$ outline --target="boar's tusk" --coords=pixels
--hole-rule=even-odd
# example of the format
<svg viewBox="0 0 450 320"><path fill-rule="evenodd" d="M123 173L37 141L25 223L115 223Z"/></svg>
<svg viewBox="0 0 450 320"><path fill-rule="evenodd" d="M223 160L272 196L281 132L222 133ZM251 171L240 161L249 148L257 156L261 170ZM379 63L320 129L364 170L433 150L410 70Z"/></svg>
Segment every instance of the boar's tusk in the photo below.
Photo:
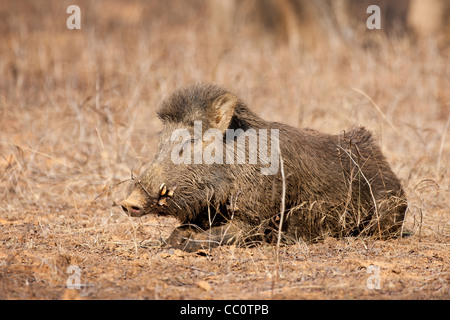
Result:
<svg viewBox="0 0 450 320"><path fill-rule="evenodd" d="M165 183L162 183L160 186L159 190L160 192L160 196L164 196L166 193L167 189Z"/></svg>

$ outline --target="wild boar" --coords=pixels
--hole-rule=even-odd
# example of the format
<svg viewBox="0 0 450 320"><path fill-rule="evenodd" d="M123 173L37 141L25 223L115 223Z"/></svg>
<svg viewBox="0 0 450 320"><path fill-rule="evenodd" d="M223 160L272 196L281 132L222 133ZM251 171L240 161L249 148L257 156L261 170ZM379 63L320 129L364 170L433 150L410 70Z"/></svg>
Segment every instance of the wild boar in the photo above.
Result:
<svg viewBox="0 0 450 320"><path fill-rule="evenodd" d="M131 216L138 217L146 214L169 215L176 217L181 223L167 240L168 245L188 251L234 243L240 245L274 241L279 234L285 243L301 240L315 241L327 236L337 237L352 236L375 236L380 239L397 236L401 229L407 205L402 187L370 133L361 127L333 135L326 134L310 129L298 129L281 123L264 120L254 113L235 94L214 84L199 84L178 90L164 100L157 113L164 126L159 138L158 150L154 159L142 176L135 180L127 199L121 202L122 209Z"/></svg>

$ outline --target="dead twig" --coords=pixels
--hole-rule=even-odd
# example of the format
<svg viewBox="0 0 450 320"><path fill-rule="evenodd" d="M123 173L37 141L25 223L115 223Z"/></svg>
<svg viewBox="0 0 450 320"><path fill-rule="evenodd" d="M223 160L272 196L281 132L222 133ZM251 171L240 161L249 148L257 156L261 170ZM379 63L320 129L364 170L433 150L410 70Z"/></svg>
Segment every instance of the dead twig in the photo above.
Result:
<svg viewBox="0 0 450 320"><path fill-rule="evenodd" d="M281 236L284 218L285 210L285 201L286 187L285 176L283 159L281 153L280 149L278 144L278 150L280 157L280 169L282 180L282 190L281 199L280 216L280 220L278 234L276 249L276 260L277 272L277 276L279 276L279 252L281 240Z"/></svg>
<svg viewBox="0 0 450 320"><path fill-rule="evenodd" d="M403 135L402 135L394 125L387 117L378 105L374 102L372 98L367 95L366 93L361 90L354 88L352 88L352 90L359 93L365 97L373 106L388 124L395 132L397 135L403 138L405 136Z"/></svg>
<svg viewBox="0 0 450 320"><path fill-rule="evenodd" d="M382 238L380 220L377 203L373 193L371 185L369 181L364 174L360 166L346 150L340 146L337 146L348 155L350 160L354 163L354 165L358 168L359 172L366 182L368 186L371 197L374 204L374 208L377 219L378 229L380 241Z"/></svg>
<svg viewBox="0 0 450 320"><path fill-rule="evenodd" d="M135 180L132 178L130 178L119 182L112 186L108 188L96 196L93 200L94 201L95 201L104 194L108 192L112 189L118 186L119 185L120 185L131 180Z"/></svg>

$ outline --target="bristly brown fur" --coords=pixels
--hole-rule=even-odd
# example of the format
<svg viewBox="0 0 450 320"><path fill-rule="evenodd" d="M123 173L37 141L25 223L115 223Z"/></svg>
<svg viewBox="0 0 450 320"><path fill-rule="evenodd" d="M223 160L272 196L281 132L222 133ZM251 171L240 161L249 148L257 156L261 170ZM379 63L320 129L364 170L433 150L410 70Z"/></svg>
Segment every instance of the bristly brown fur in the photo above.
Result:
<svg viewBox="0 0 450 320"><path fill-rule="evenodd" d="M285 198L285 220L283 224L283 237L287 242L298 239L315 240L328 236L373 235L382 238L398 235L406 209L406 200L400 183L376 144L370 132L361 127L335 135L324 134L310 129L297 129L281 123L265 121L251 111L243 102L236 98L228 125L229 129L279 129L279 146L284 162L286 193ZM194 121L202 120L205 129L215 126L214 103L221 97L232 94L223 88L210 84L193 86L176 91L163 102L157 114L166 126L160 136L159 150L155 160L140 180L145 187L155 198L144 196L146 203L142 204L147 213L169 214L178 218L182 224L169 239L170 244L186 250L195 250L204 246L214 246L230 242L274 241L278 228L282 184L281 173L265 176L260 174L261 164L230 165L226 164L204 164L174 165L170 159L170 133L176 128L193 126ZM177 188L172 198L162 207L156 205L158 189L161 182Z"/></svg>

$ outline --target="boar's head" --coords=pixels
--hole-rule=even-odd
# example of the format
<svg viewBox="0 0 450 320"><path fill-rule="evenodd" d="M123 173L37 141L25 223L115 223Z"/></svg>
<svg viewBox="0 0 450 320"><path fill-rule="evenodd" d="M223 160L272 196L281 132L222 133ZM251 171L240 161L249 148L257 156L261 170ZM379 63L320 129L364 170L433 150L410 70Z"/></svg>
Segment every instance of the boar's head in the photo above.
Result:
<svg viewBox="0 0 450 320"><path fill-rule="evenodd" d="M229 186L233 181L233 175L225 165L209 165L195 161L196 144L203 139L199 136L195 126L201 125L201 133L210 129L214 129L222 135L213 142L224 144L223 134L236 120L234 116L236 111L241 105L236 96L217 86L209 84L207 85L196 85L176 91L164 101L158 111L158 116L165 126L159 136L159 143L157 152L153 161L147 169L134 183L127 199L121 202L122 209L131 216L136 217L151 213L162 215L173 215L181 221L192 221L203 210L211 204L212 198L219 202L224 200L229 192ZM206 144L202 143L199 148L205 148Z"/></svg>

